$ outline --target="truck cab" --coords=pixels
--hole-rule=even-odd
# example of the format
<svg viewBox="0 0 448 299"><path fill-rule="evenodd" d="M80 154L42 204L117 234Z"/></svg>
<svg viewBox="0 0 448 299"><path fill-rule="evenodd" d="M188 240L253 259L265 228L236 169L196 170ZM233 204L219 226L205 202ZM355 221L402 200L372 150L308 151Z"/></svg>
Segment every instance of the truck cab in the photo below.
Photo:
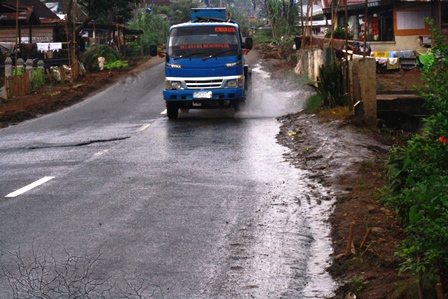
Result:
<svg viewBox="0 0 448 299"><path fill-rule="evenodd" d="M233 108L237 110L244 101L249 79L249 67L245 62L244 56L252 47L252 39L247 37L244 41L238 24L228 18L225 8L198 8L191 10L191 21L185 23L174 25L170 28L166 44L166 52L161 53L165 58L165 86L163 93L169 119L177 119L179 109L206 109Z"/></svg>

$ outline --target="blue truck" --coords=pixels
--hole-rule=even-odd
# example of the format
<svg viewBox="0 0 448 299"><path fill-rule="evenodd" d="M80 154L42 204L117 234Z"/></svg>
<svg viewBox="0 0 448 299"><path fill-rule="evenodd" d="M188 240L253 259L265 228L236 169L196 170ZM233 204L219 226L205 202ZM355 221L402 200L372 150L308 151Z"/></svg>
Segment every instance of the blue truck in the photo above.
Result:
<svg viewBox="0 0 448 299"><path fill-rule="evenodd" d="M171 26L166 44L166 51L158 54L165 57L165 86L163 92L163 96L166 103L167 115L169 119L176 119L180 109L206 109L233 108L236 112L244 102L249 83L250 70L245 61L245 56L252 47L252 41L250 37L243 38L239 25L229 18L225 8L192 8L191 13L191 21ZM157 55L157 52L153 47L151 55Z"/></svg>

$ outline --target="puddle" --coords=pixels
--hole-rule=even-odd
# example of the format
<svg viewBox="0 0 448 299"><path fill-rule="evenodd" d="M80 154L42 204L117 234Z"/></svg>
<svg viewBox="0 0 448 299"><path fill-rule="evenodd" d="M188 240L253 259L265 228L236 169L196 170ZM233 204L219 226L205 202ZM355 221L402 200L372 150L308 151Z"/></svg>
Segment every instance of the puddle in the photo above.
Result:
<svg viewBox="0 0 448 299"><path fill-rule="evenodd" d="M303 106L306 99L312 94L312 90L306 87L298 89L294 85L272 80L269 73L264 70L260 65L255 65L252 69L251 87L248 93L245 107L238 115L238 117L245 118L249 118L278 117L290 113L298 112Z"/></svg>
<svg viewBox="0 0 448 299"><path fill-rule="evenodd" d="M281 146L272 146L273 142L269 136L274 136L278 133L280 124L271 118L278 117L301 110L305 101L313 92L306 87L300 88L289 85L284 85L271 79L269 73L257 66L253 69L252 80L252 92L248 98L246 108L237 114L237 118L252 119L264 118L261 120L252 120L257 123L250 127L252 132L246 132L248 141L242 140L243 147L251 157L252 177L262 182L267 182L257 194L262 194L262 198L252 219L248 219L240 230L232 233L231 239L229 269L226 286L229 290L231 297L272 298L310 298L314 299L331 297L337 285L326 269L330 266L332 250L331 227L328 222L336 198L330 190L314 179L312 171L295 168L283 158L285 152L289 152L288 148ZM264 136L259 136L261 130Z"/></svg>

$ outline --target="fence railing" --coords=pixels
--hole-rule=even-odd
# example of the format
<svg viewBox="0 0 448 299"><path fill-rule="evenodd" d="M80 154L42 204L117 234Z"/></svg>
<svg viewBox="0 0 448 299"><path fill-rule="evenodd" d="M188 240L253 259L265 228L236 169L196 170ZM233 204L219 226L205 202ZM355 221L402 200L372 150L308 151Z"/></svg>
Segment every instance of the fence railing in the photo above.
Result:
<svg viewBox="0 0 448 299"><path fill-rule="evenodd" d="M34 90L42 86L47 83L54 84L54 83L71 81L75 79L79 76L80 70L77 60L71 67L65 66L53 66L48 69L45 69L43 60L39 60L35 68L33 62L30 58L25 64L22 59L18 59L15 66L12 65L12 60L8 57L5 61L5 95L6 99L29 94Z"/></svg>
<svg viewBox="0 0 448 299"><path fill-rule="evenodd" d="M31 81L29 76L27 73L23 73L19 75L7 76L5 76L6 99L9 99L16 96L21 96L25 95L30 94L32 90Z"/></svg>

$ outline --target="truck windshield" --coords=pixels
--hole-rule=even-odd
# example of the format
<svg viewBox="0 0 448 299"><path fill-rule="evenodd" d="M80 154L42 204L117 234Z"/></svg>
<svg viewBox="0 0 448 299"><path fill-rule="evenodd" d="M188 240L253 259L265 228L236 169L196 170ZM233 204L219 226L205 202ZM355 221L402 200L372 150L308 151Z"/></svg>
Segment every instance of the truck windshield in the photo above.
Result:
<svg viewBox="0 0 448 299"><path fill-rule="evenodd" d="M212 26L203 26L181 27L173 29L170 33L168 40L168 55L177 58L187 57L192 58L203 57L230 56L237 55L239 50L237 29L231 26L216 25Z"/></svg>

